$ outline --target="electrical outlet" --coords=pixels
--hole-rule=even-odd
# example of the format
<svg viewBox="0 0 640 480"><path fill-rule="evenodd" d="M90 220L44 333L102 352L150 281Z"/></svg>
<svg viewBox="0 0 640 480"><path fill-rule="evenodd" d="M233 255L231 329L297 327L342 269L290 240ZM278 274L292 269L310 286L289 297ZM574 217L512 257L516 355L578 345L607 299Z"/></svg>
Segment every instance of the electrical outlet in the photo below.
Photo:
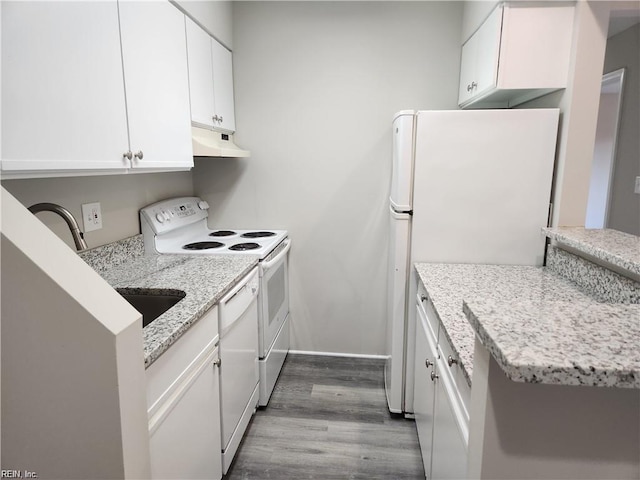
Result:
<svg viewBox="0 0 640 480"><path fill-rule="evenodd" d="M84 228L84 232L94 231L102 228L102 216L100 203L96 202L97 203L82 204L82 212Z"/></svg>
<svg viewBox="0 0 640 480"><path fill-rule="evenodd" d="M635 184L634 193L639 194L640 194L640 176L636 176L635 179Z"/></svg>

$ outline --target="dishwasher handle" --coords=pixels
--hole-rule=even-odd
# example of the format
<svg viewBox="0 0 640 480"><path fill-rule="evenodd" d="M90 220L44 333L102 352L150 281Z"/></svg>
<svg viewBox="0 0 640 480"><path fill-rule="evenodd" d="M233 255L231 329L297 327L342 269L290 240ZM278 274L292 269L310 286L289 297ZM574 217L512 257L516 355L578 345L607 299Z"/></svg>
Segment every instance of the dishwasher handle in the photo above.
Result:
<svg viewBox="0 0 640 480"><path fill-rule="evenodd" d="M254 268L251 273L244 277L239 284L234 287L220 302L219 306L220 326L221 335L231 327L233 323L240 319L247 310L253 303L258 294L259 286L259 277L257 268Z"/></svg>

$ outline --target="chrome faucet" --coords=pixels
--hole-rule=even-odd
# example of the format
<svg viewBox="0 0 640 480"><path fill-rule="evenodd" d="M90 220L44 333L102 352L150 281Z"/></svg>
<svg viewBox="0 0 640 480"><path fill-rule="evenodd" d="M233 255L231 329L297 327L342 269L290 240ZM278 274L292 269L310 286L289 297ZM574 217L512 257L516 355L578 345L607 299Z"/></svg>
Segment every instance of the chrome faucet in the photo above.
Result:
<svg viewBox="0 0 640 480"><path fill-rule="evenodd" d="M37 203L27 209L34 214L44 211L54 212L63 218L67 224L73 237L76 248L78 251L87 249L88 247L86 242L84 239L84 234L80 230L77 221L67 209L59 205L51 203Z"/></svg>

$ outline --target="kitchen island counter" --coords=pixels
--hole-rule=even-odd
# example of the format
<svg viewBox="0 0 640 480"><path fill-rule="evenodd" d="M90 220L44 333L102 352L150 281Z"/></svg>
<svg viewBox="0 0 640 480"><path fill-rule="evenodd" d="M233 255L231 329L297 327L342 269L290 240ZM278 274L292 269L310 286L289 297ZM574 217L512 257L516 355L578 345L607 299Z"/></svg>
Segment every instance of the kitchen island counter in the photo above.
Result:
<svg viewBox="0 0 640 480"><path fill-rule="evenodd" d="M598 262L604 262L607 267L620 271L637 280L640 275L640 237L612 229L589 229L582 227L557 227L553 228L544 228L543 232L555 243L569 248L581 255Z"/></svg>
<svg viewBox="0 0 640 480"><path fill-rule="evenodd" d="M176 304L143 329L145 369L147 368L213 306L248 273L258 264L258 257L254 255L239 255L227 256L205 255L144 255L140 236L122 241L87 252L80 255L114 288L124 288L130 293L134 293L138 290L152 291L175 290L185 292L186 296Z"/></svg>
<svg viewBox="0 0 640 480"><path fill-rule="evenodd" d="M446 334L466 373L473 381L469 405L468 438L461 429L460 437L466 439L467 478L583 478L639 478L640 416L640 354L636 344L640 334L640 306L636 304L598 302L594 297L549 267L436 264L415 264L419 280L423 282L439 318L441 331Z"/></svg>
<svg viewBox="0 0 640 480"><path fill-rule="evenodd" d="M640 388L640 352L637 347L637 340L640 336L640 305L600 303L572 283L543 267L521 266L417 263L416 270L432 301L448 338L470 383L472 378L474 342L475 335L490 352L510 379L522 382Z"/></svg>

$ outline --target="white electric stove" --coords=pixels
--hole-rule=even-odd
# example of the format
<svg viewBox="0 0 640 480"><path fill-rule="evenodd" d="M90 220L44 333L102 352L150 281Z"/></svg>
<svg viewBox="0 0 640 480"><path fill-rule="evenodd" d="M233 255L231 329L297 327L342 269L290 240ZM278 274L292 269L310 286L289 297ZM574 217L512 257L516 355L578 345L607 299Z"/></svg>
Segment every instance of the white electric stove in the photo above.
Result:
<svg viewBox="0 0 640 480"><path fill-rule="evenodd" d="M258 342L256 356L258 360L259 380L258 385L260 406L266 406L271 395L289 349L289 305L288 254L291 244L287 231L282 230L210 229L207 224L209 204L197 197L181 197L158 202L140 209L140 219L146 254L230 255L256 255L259 261L258 320ZM237 440L225 440L230 446L227 454L223 437L223 468L225 472L235 452ZM221 368L221 397L225 395L225 383L224 372L232 370ZM225 338L221 337L221 361L225 349ZM230 400L228 404L241 403ZM243 436L241 431L238 438Z"/></svg>

